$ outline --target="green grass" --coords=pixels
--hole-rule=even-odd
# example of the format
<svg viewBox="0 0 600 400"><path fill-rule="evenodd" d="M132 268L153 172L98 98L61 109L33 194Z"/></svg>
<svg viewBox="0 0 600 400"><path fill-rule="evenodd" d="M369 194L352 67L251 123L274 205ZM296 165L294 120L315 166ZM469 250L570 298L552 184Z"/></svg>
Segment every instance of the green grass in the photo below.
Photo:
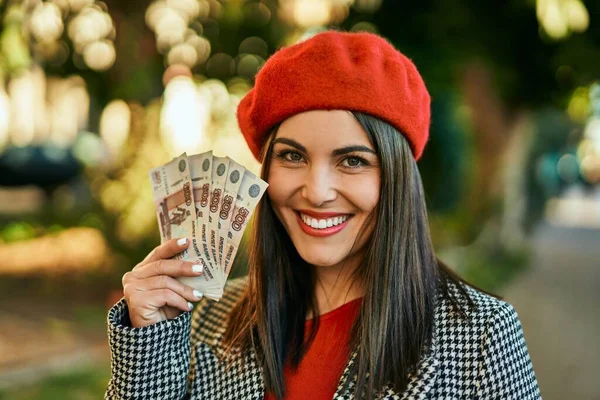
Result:
<svg viewBox="0 0 600 400"><path fill-rule="evenodd" d="M530 256L527 252L520 252L518 253L508 253L498 254L494 256L478 254L474 254L468 258L461 272L461 276L470 282L485 290L495 293L499 291L519 274L526 269Z"/></svg>
<svg viewBox="0 0 600 400"><path fill-rule="evenodd" d="M469 246L460 248L456 247L447 249L440 251L437 255L454 269L460 276L468 282L484 290L496 293L513 280L518 275L528 268L531 257L531 251L526 248L509 251L500 247L494 248L488 248L481 246Z"/></svg>
<svg viewBox="0 0 600 400"><path fill-rule="evenodd" d="M89 367L79 371L49 377L37 383L23 387L18 387L5 391L0 391L0 400L77 400L100 399L104 396L110 376L110 367L107 363L93 367Z"/></svg>

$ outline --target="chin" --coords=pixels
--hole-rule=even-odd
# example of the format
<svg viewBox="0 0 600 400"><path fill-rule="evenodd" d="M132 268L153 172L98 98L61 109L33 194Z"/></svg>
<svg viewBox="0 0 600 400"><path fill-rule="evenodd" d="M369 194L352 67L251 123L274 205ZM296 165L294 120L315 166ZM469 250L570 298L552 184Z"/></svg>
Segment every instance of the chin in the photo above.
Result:
<svg viewBox="0 0 600 400"><path fill-rule="evenodd" d="M320 254L315 254L315 252L308 250L303 251L299 251L299 254L303 260L307 262L307 263L316 267L328 267L336 265L343 261L343 258L337 257L332 257L331 252Z"/></svg>
<svg viewBox="0 0 600 400"><path fill-rule="evenodd" d="M324 268L331 267L335 265L337 265L342 261L340 260L316 260L304 259L307 263L315 267Z"/></svg>

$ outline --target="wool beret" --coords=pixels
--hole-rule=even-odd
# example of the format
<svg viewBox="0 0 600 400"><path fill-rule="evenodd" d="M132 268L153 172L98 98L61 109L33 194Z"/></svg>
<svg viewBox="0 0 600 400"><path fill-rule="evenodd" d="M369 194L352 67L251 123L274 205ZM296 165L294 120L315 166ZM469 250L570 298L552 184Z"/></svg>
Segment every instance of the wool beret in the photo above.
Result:
<svg viewBox="0 0 600 400"><path fill-rule="evenodd" d="M429 136L430 114L430 96L423 80L413 62L380 36L369 33L355 33L332 31L325 31L297 44L281 48L270 57L256 75L255 85L240 102L237 109L237 119L242 133L255 158L260 161L261 149L269 132L273 126L296 114L312 110L345 110L361 112L380 118L399 130L410 143L414 159L419 160Z"/></svg>

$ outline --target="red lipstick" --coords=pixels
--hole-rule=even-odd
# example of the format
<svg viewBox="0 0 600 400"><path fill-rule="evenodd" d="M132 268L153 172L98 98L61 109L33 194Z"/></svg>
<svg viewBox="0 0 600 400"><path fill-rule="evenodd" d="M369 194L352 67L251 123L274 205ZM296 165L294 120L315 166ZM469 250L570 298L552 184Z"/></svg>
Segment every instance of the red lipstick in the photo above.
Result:
<svg viewBox="0 0 600 400"><path fill-rule="evenodd" d="M347 226L348 222L351 218L350 216L342 223L338 225L322 229L317 229L307 225L303 222L300 216L300 213L296 212L296 218L298 223L303 232L311 236L318 237L323 237L332 235L339 232ZM305 214L315 218L323 219L338 216L348 215L349 214L331 213L306 213L302 211ZM326 217L322 215L329 215Z"/></svg>
<svg viewBox="0 0 600 400"><path fill-rule="evenodd" d="M338 216L351 215L349 214L333 212L315 212L317 211L305 210L301 209L296 211L305 214L314 218L321 219L332 218Z"/></svg>

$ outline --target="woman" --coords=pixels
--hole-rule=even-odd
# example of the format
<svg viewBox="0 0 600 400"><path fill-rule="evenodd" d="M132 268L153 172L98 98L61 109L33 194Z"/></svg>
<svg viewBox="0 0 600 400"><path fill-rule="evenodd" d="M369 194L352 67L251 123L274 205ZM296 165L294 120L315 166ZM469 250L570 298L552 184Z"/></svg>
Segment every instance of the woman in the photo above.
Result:
<svg viewBox="0 0 600 400"><path fill-rule="evenodd" d="M184 240L163 243L123 278L125 296L109 313L109 336L112 354L112 375L106 398L217 399L490 398L538 399L540 395L518 317L511 305L467 286L435 257L430 237L422 184L416 164L428 139L430 97L414 64L380 37L371 34L325 32L301 43L277 51L258 73L255 88L239 103L238 120L247 143L263 167L261 175L270 187L256 210L252 231L248 278L228 282L221 302L202 300L191 313L188 301L198 301L198 294L172 277L197 275L190 263L168 260L189 244ZM162 311L171 319L161 321Z"/></svg>

